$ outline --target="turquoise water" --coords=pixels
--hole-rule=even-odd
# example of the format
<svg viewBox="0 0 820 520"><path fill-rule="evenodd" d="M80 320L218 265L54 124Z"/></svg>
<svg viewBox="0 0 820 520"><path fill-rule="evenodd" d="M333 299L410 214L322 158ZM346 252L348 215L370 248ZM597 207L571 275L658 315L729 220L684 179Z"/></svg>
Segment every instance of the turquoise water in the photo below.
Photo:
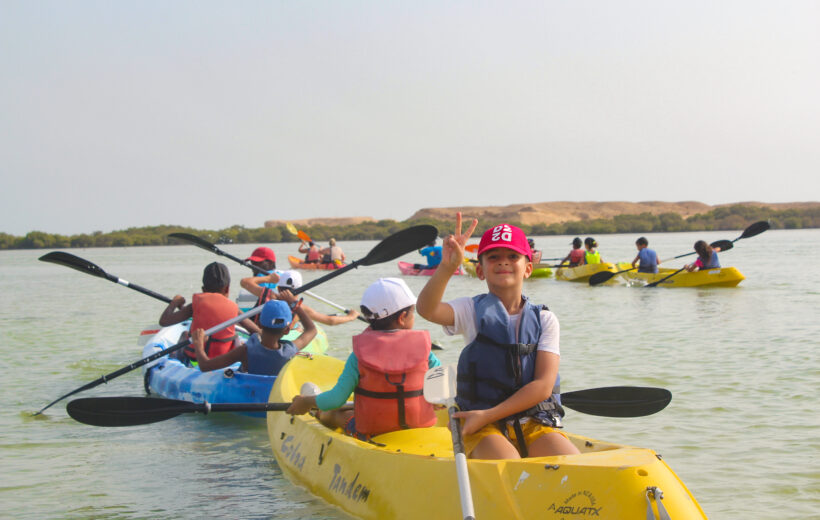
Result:
<svg viewBox="0 0 820 520"><path fill-rule="evenodd" d="M562 387L565 391L612 385L662 386L673 391L673 402L660 413L644 418L618 419L595 417L568 411L565 428L591 437L655 449L685 482L711 519L817 518L820 510L819 422L815 404L820 381L817 344L820 271L810 260L820 256L820 230L772 231L736 243L733 250L720 254L723 265L734 265L748 277L738 288L648 289L624 286L594 287L546 279L528 281L524 289L535 301L547 304L561 319ZM66 415L63 401L36 419L30 414L64 393L140 358L136 341L139 331L157 319L165 304L109 281L36 260L46 251L4 251L0 253L0 323L4 380L0 413L0 516L19 518L189 518L204 517L271 518L347 518L341 513L283 478L271 453L263 422L234 415L182 416L158 424L106 430L76 423ZM198 291L202 266L218 258L192 246L70 250L107 271L166 296ZM379 276L399 276L395 262L352 270L312 291L347 307L356 306L365 286ZM694 240L736 239L739 231L646 235L662 259L689 251ZM634 235L597 236L604 261L630 261L635 256ZM79 396L143 395L141 372L136 370ZM363 329L360 321L326 329L334 357L347 357L351 336ZM444 362L456 361L461 344L423 320L416 319L445 350L440 356ZM546 258L566 255L572 237L535 237ZM455 277L448 288L447 298L480 293L485 286L475 278ZM361 258L376 242L342 243L349 258ZM233 274L232 297L238 293L238 279L250 271L226 260ZM272 244L282 264L296 244ZM245 257L256 245L223 247L234 256ZM417 293L426 279L406 276L407 282ZM330 314L335 309L306 298L307 303ZM413 253L402 260L419 261ZM306 281L322 274L306 273Z"/></svg>

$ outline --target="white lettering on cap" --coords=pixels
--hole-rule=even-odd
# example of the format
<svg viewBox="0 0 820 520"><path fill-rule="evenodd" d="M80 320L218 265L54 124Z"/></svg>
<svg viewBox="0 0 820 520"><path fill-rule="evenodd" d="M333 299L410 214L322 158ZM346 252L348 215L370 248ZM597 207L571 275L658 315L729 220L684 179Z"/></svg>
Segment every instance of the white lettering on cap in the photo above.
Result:
<svg viewBox="0 0 820 520"><path fill-rule="evenodd" d="M505 242L512 242L512 230L508 225L504 224L505 225L500 225L493 228L491 239L494 242L501 240Z"/></svg>

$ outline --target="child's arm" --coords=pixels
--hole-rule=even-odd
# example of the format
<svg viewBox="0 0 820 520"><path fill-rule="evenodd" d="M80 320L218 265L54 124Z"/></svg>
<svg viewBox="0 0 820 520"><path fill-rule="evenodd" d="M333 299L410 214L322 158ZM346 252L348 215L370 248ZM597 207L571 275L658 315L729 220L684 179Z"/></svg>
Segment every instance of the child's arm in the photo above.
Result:
<svg viewBox="0 0 820 520"><path fill-rule="evenodd" d="M333 389L322 393L317 396L295 396L291 404L286 413L293 415L301 415L308 412L312 408L318 408L324 411L340 408L346 403L348 398L353 392L359 381L358 362L354 354L350 354L345 364L344 368Z"/></svg>
<svg viewBox="0 0 820 520"><path fill-rule="evenodd" d="M271 273L265 276L254 276L240 279L240 286L255 296L260 297L265 288L259 284L266 283L275 284L279 282L280 278L278 274L274 273Z"/></svg>
<svg viewBox="0 0 820 520"><path fill-rule="evenodd" d="M475 218L466 232L462 233L462 214L458 211L456 219L456 226L455 233L445 238L442 247L442 258L438 268L428 281L417 298L417 313L429 321L449 326L454 324L454 311L450 305L442 301L446 286L454 272L461 266L465 253L464 248L468 239L472 234L478 222Z"/></svg>
<svg viewBox="0 0 820 520"><path fill-rule="evenodd" d="M179 323L193 316L192 304L185 305L185 298L180 295L175 295L161 315L159 319L159 325L164 327Z"/></svg>
<svg viewBox="0 0 820 520"><path fill-rule="evenodd" d="M258 326L253 320L247 318L240 321L239 324L242 327L248 332L252 334L261 332L261 330Z"/></svg>
<svg viewBox="0 0 820 520"><path fill-rule="evenodd" d="M247 348L243 345L235 348L220 356L213 358L209 358L204 349L205 339L204 329L199 328L193 331L191 339L196 355L198 366L201 372L205 372L227 367L239 361L245 366L247 363Z"/></svg>
<svg viewBox="0 0 820 520"><path fill-rule="evenodd" d="M299 318L303 325L303 331L301 335L292 341L298 350L305 348L316 335L317 331L316 327L309 315L303 309L300 300L298 303L295 296L288 290L282 290L279 294L277 298L290 304L294 312Z"/></svg>
<svg viewBox="0 0 820 520"><path fill-rule="evenodd" d="M332 326L342 324L357 319L359 313L353 309L349 309L345 315L337 316L333 316L321 313L310 307L303 305L302 308L305 312L313 321Z"/></svg>
<svg viewBox="0 0 820 520"><path fill-rule="evenodd" d="M633 268L634 268L636 264L639 260L640 259L640 255L637 255L634 260L633 260L631 264Z"/></svg>
<svg viewBox="0 0 820 520"><path fill-rule="evenodd" d="M558 373L560 358L557 354L545 351L537 351L534 379L504 401L492 408L481 410L458 412L453 416L464 419L462 431L465 435L475 433L486 425L500 420L533 407L550 396Z"/></svg>

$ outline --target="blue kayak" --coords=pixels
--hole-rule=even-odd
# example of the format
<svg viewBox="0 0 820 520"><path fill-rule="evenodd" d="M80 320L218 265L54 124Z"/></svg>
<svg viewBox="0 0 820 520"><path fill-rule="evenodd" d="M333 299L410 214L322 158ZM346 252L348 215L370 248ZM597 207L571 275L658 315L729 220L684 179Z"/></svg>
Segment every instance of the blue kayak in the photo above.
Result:
<svg viewBox="0 0 820 520"><path fill-rule="evenodd" d="M240 372L240 362L225 368L203 373L198 368L186 366L178 360L165 356L143 367L145 393L153 394L166 398L198 403L230 403L267 402L276 377L251 374ZM145 344L143 351L144 358L178 343L182 333L187 331L190 325L190 320L182 323L159 329ZM244 414L264 419L265 414L261 412ZM307 355L313 350L314 342L302 351Z"/></svg>

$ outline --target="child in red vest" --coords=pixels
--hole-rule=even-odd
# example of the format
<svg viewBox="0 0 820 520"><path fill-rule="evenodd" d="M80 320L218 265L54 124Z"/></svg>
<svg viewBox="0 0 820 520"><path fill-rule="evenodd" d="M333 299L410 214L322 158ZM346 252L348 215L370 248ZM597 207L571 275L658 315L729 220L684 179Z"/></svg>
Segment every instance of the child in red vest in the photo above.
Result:
<svg viewBox="0 0 820 520"><path fill-rule="evenodd" d="M316 395L296 396L286 413L300 415L318 407L317 419L330 428L343 428L346 434L365 440L376 435L407 428L429 427L437 422L432 405L425 401L422 392L424 377L428 369L441 364L431 350L431 340L427 331L413 329L415 315L414 310L416 299L403 280L396 278L382 278L365 289L360 309L371 325L361 334L353 337L353 353L348 357L342 373L333 389ZM346 406L347 397L355 392L353 408Z"/></svg>
<svg viewBox="0 0 820 520"><path fill-rule="evenodd" d="M202 282L202 293L193 294L191 303L186 305L184 297L176 294L159 319L160 326L166 327L192 318L190 330L202 329L206 330L240 315L237 304L228 298L230 286L230 274L226 265L214 261L204 268ZM211 335L205 345L205 350L211 358L224 354L234 347L235 326L231 325ZM249 319L245 319L238 323L252 333L261 330ZM191 345L184 349L184 360L195 361L197 356Z"/></svg>
<svg viewBox="0 0 820 520"><path fill-rule="evenodd" d="M251 335L247 342L221 356L211 357L205 351L206 338L203 329L199 328L192 331L192 340L200 370L204 372L226 367L238 362L242 363L241 370L250 374L267 375L277 375L283 366L294 356L309 344L316 334L316 329L312 321L291 292L286 289L278 294L279 299L267 301L260 314L259 325L262 330L260 334ZM294 321L293 314L299 315L304 325L304 331L296 338L292 340L283 339L290 331Z"/></svg>

